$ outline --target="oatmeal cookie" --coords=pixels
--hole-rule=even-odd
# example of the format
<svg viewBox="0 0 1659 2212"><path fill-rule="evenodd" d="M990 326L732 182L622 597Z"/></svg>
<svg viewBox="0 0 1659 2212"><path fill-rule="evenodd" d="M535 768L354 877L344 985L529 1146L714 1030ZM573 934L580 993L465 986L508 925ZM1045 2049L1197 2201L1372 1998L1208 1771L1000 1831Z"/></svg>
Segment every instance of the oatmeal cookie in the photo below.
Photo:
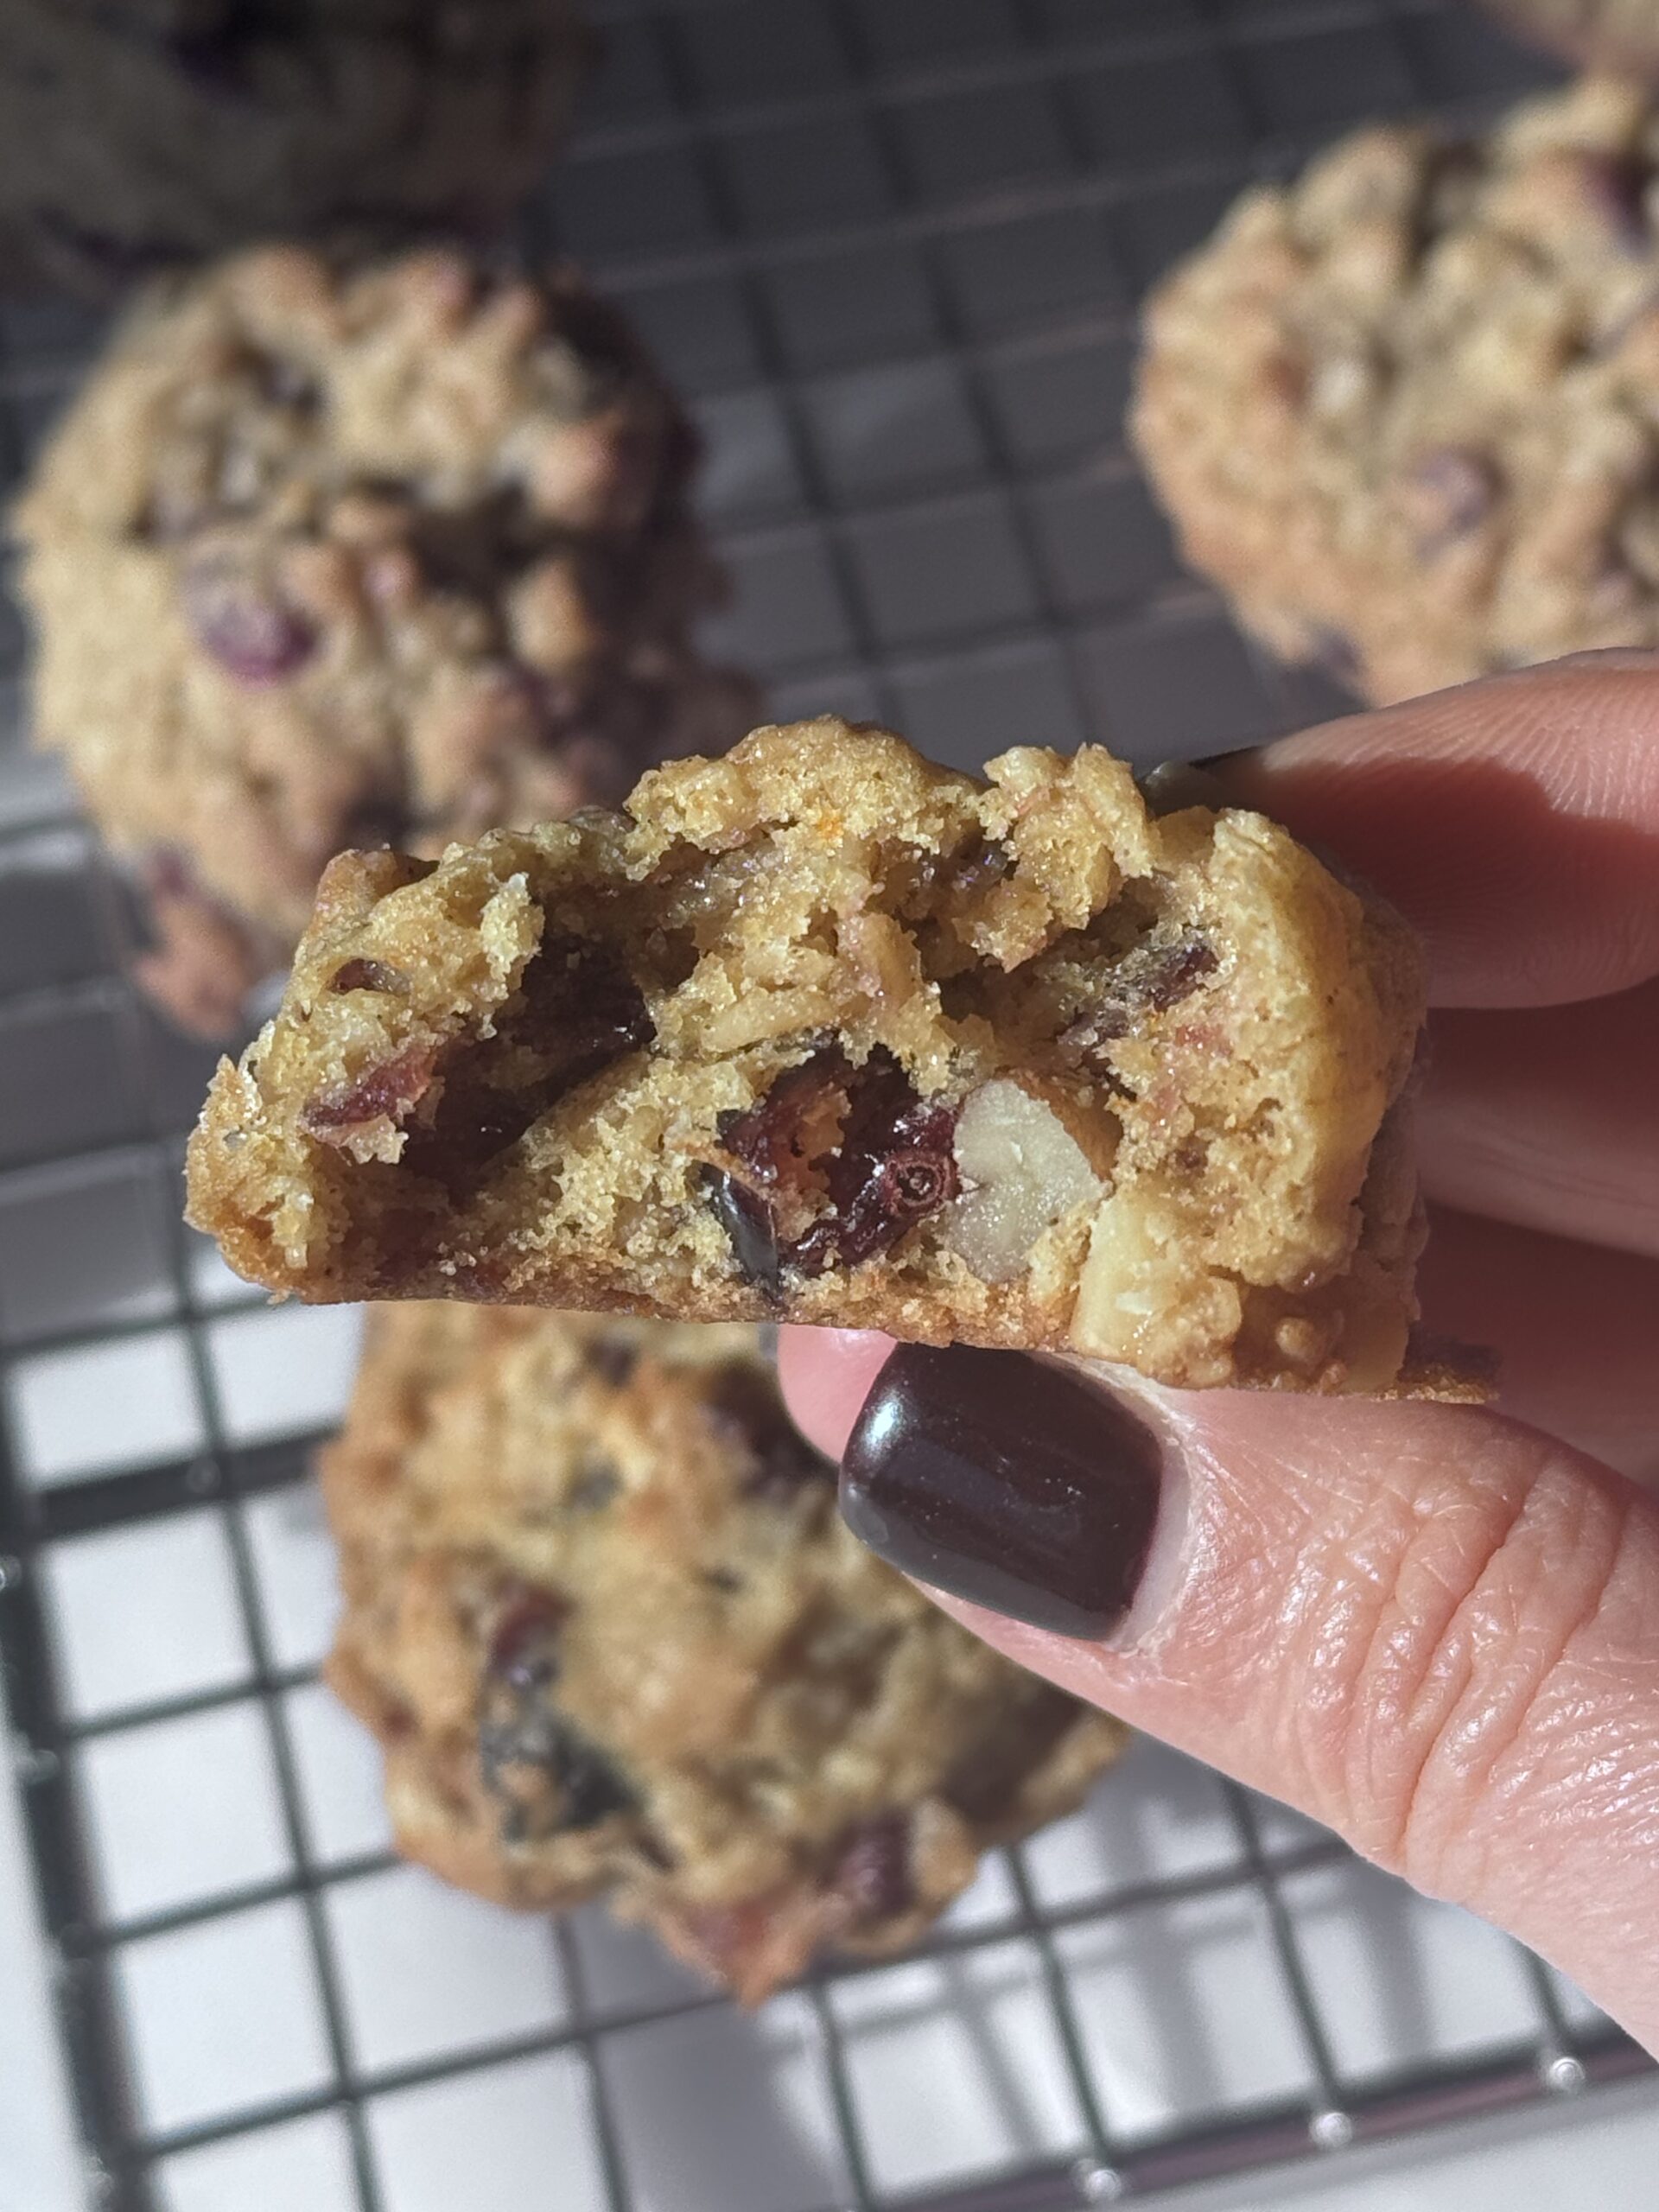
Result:
<svg viewBox="0 0 1659 2212"><path fill-rule="evenodd" d="M1193 805L1159 817L1105 752L1010 751L980 780L929 764L894 735L829 720L755 732L723 760L675 763L644 778L622 813L492 836L432 866L391 854L342 856L328 871L282 1009L237 1065L222 1063L190 1151L191 1214L245 1277L311 1300L448 1296L711 1319L776 1318L1119 1359L1171 1382L1379 1390L1396 1380L1406 1350L1420 1224L1403 1107L1423 1006L1418 952L1406 928L1259 815Z"/></svg>
<svg viewBox="0 0 1659 2212"><path fill-rule="evenodd" d="M324 1491L340 1545L345 1613L327 1675L384 1746L388 1800L400 1849L461 1885L512 1906L562 1908L598 1893L750 2003L798 1974L824 1946L879 1953L904 1948L972 1880L980 1853L1072 1808L1124 1741L1120 1726L993 1654L859 1545L836 1513L835 1472L792 1429L753 1331L418 1305L377 1313L344 1435L323 1455Z"/></svg>
<svg viewBox="0 0 1659 2212"><path fill-rule="evenodd" d="M1484 0L1490 11L1512 30L1581 66L1651 79L1659 69L1659 0Z"/></svg>
<svg viewBox="0 0 1659 2212"><path fill-rule="evenodd" d="M534 822L625 793L642 767L671 753L728 744L753 718L753 687L698 658L689 629L719 582L688 511L691 429L626 321L566 269L540 279L493 275L449 249L348 268L296 247L240 255L143 304L73 406L17 506L23 591L39 632L35 709L39 741L63 751L95 818L146 879L158 942L143 978L184 1020L222 1029L249 982L283 962L304 925L324 862L343 846L391 842L429 853L501 824Z"/></svg>
<svg viewBox="0 0 1659 2212"><path fill-rule="evenodd" d="M1646 90L1592 79L1519 108L1488 137L1458 142L1426 127L1367 130L1345 141L1293 185L1250 190L1211 242L1168 278L1150 305L1132 427L1192 563L1222 584L1246 624L1287 658L1322 660L1363 697L1380 703L1585 648L1659 645L1659 113Z"/></svg>
<svg viewBox="0 0 1659 2212"><path fill-rule="evenodd" d="M263 238L341 232L387 242L425 227L464 232L493 228L540 179L563 133L592 41L564 0L7 0L0 11L0 226L21 235L46 270L96 291L118 288L135 276Z"/></svg>

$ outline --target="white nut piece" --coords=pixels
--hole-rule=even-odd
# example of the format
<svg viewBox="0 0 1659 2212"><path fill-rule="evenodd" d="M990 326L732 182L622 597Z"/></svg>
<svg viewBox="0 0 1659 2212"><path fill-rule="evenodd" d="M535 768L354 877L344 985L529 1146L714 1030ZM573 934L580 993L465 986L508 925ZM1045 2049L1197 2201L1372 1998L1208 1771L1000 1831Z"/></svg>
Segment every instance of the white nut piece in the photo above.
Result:
<svg viewBox="0 0 1659 2212"><path fill-rule="evenodd" d="M943 1239L983 1281L1006 1281L1021 1272L1039 1237L1066 1214L1100 1196L1103 1186L1083 1150L1052 1110L1013 1080L995 1077L971 1092L962 1110L955 1135L955 1156L966 1190L944 1220Z"/></svg>

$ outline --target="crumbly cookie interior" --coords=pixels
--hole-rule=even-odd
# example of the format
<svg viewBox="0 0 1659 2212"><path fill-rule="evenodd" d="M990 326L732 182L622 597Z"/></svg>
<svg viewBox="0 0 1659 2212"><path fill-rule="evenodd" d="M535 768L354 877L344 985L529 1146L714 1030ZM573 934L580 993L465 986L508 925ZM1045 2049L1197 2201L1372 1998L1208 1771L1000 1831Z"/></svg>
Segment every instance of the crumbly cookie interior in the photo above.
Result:
<svg viewBox="0 0 1659 2212"><path fill-rule="evenodd" d="M791 1318L887 1327L916 1338L1048 1345L1122 1359L1184 1383L1264 1380L1330 1389L1387 1386L1403 1357L1418 1226L1401 1108L1421 1009L1416 955L1408 934L1261 817L1195 806L1155 817L1123 766L1094 747L1069 760L1027 748L1002 756L985 784L932 766L892 735L823 721L758 732L722 760L672 764L642 780L627 810L490 837L432 866L388 854L346 856L331 870L282 1014L216 1085L191 1153L194 1214L251 1278L308 1296L456 1296L731 1319Z"/></svg>

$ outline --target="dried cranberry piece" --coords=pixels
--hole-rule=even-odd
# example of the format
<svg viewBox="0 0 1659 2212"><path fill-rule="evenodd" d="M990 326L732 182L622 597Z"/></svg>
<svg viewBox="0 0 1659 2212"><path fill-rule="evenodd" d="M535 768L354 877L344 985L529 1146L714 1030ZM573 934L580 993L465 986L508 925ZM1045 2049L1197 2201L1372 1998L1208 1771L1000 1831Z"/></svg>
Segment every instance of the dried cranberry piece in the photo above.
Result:
<svg viewBox="0 0 1659 2212"><path fill-rule="evenodd" d="M480 1770L485 1787L499 1803L504 1836L512 1842L590 1827L614 1815L637 1809L638 1794L607 1755L552 1703L550 1692L559 1674L558 1639L569 1607L556 1593L523 1585L512 1586L490 1635L477 1711Z"/></svg>
<svg viewBox="0 0 1659 2212"><path fill-rule="evenodd" d="M407 992L410 980L403 972L378 961L359 957L346 960L330 979L328 988L332 993L346 993L361 989L398 995Z"/></svg>
<svg viewBox="0 0 1659 2212"><path fill-rule="evenodd" d="M773 1382L756 1368L734 1363L718 1373L707 1401L715 1425L747 1449L754 1465L741 1486L745 1497L779 1504L792 1502L804 1490L822 1488L826 1492L836 1478L836 1468L801 1436L785 1410Z"/></svg>
<svg viewBox="0 0 1659 2212"><path fill-rule="evenodd" d="M413 1133L404 1162L412 1170L457 1187L484 1169L566 1094L628 1051L649 1043L656 1032L643 995L612 949L594 941L561 938L546 942L523 974L518 1004L499 1021L494 1039L473 1042L455 1051L444 1066L445 1089L430 1128Z"/></svg>
<svg viewBox="0 0 1659 2212"><path fill-rule="evenodd" d="M799 1192L812 1172L821 1172L830 1209L790 1244L779 1247L777 1220L766 1198L745 1181L709 1166L703 1179L747 1279L779 1297L780 1262L811 1277L834 1266L854 1266L894 1245L912 1227L957 1196L960 1181L953 1152L957 1107L921 1097L891 1052L879 1046L860 1069L837 1047L830 1046L782 1076L754 1106L721 1125L721 1144L758 1183Z"/></svg>
<svg viewBox="0 0 1659 2212"><path fill-rule="evenodd" d="M432 1045L412 1041L387 1061L372 1065L350 1083L318 1092L301 1109L297 1122L302 1132L324 1142L342 1143L352 1131L384 1117L398 1122L425 1094L431 1083L437 1052Z"/></svg>
<svg viewBox="0 0 1659 2212"><path fill-rule="evenodd" d="M245 686L261 688L284 682L312 657L319 641L318 630L306 616L252 576L221 561L199 563L185 572L181 588L186 617L198 642L225 671Z"/></svg>
<svg viewBox="0 0 1659 2212"><path fill-rule="evenodd" d="M1132 1033L1147 1015L1164 1013L1194 992L1218 968L1218 957L1206 939L1194 931L1173 938L1138 946L1121 958L1107 975L1095 1003L1061 1033L1058 1042L1063 1058L1089 1064L1104 1056L1105 1046Z"/></svg>
<svg viewBox="0 0 1659 2212"><path fill-rule="evenodd" d="M830 1878L830 1886L851 1907L854 1929L893 1919L914 1906L915 1894L909 1859L911 1821L906 1813L892 1811L860 1824L845 1839Z"/></svg>
<svg viewBox="0 0 1659 2212"><path fill-rule="evenodd" d="M595 941L568 937L545 941L522 980L523 1007L509 1019L512 1042L539 1053L547 1063L541 1111L561 1093L583 1081L626 1052L650 1044L656 1032L642 992L613 949Z"/></svg>
<svg viewBox="0 0 1659 2212"><path fill-rule="evenodd" d="M486 1661L486 1676L517 1691L543 1687L557 1677L557 1637L569 1610L565 1601L554 1592L523 1584L508 1585L492 1628Z"/></svg>
<svg viewBox="0 0 1659 2212"><path fill-rule="evenodd" d="M893 1055L879 1046L852 1080L849 1108L838 1151L829 1159L825 1173L833 1210L798 1238L787 1256L802 1273L814 1276L834 1266L853 1267L893 1247L914 1225L957 1197L961 1185L953 1147L958 1108L938 1100L921 1097Z"/></svg>
<svg viewBox="0 0 1659 2212"><path fill-rule="evenodd" d="M727 1235L737 1268L746 1282L759 1291L770 1304L782 1304L782 1255L776 1222L767 1200L725 1171L706 1163L700 1166L699 1179L710 1208Z"/></svg>
<svg viewBox="0 0 1659 2212"><path fill-rule="evenodd" d="M825 1116L832 1114L837 1125L845 1111L855 1071L840 1047L827 1046L778 1078L765 1095L746 1111L722 1118L719 1131L721 1146L758 1184L792 1190L800 1189L816 1160L815 1136L828 1134Z"/></svg>
<svg viewBox="0 0 1659 2212"><path fill-rule="evenodd" d="M1416 534L1420 550L1427 556L1440 553L1472 532L1494 508L1500 482L1490 458L1468 447L1444 446L1421 454L1407 473L1401 489L1408 518Z"/></svg>
<svg viewBox="0 0 1659 2212"><path fill-rule="evenodd" d="M1647 214L1646 196L1652 174L1647 164L1628 155L1586 153L1580 156L1580 172L1591 206L1605 225L1614 244L1630 255L1645 252L1651 244L1652 233Z"/></svg>

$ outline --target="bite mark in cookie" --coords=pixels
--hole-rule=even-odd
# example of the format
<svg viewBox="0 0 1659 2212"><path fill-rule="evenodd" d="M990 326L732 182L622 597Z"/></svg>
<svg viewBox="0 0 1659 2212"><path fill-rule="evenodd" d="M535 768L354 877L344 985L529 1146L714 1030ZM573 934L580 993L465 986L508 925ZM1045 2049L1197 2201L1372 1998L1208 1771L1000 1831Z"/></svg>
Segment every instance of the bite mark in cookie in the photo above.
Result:
<svg viewBox="0 0 1659 2212"><path fill-rule="evenodd" d="M644 779L624 813L493 838L394 884L385 855L344 859L331 873L281 1015L215 1086L191 1150L192 1216L251 1279L310 1298L475 1296L709 1319L785 1318L1122 1359L1173 1383L1381 1389L1397 1382L1406 1350L1420 1224L1404 1111L1423 1001L1418 955L1405 928L1260 817L1193 804L1154 817L1126 770L1101 752L1007 753L983 783L931 766L893 736L829 721L758 732L722 761L678 763ZM346 961L372 961L410 979L407 994L338 993L331 985Z"/></svg>

